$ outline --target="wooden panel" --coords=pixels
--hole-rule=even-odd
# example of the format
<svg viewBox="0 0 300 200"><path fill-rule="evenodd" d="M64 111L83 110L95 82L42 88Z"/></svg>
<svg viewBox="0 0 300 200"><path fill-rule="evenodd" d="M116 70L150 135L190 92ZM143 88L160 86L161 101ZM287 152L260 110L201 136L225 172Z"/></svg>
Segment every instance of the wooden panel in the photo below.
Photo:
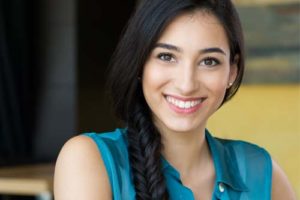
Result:
<svg viewBox="0 0 300 200"><path fill-rule="evenodd" d="M0 194L26 195L37 195L45 193L53 193L53 184L54 164L41 164L39 165L32 165L24 166L10 167L0 168Z"/></svg>

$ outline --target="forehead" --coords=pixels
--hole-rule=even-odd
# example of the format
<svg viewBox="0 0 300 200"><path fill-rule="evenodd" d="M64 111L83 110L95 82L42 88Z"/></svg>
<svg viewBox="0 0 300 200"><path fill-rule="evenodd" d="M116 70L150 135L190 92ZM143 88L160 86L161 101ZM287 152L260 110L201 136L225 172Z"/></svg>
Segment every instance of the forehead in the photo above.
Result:
<svg viewBox="0 0 300 200"><path fill-rule="evenodd" d="M173 19L163 32L158 42L169 43L183 47L188 46L186 47L205 48L215 46L221 47L225 49L229 49L228 40L227 36L222 24L220 22L214 15L207 11L199 10L196 11L182 14Z"/></svg>

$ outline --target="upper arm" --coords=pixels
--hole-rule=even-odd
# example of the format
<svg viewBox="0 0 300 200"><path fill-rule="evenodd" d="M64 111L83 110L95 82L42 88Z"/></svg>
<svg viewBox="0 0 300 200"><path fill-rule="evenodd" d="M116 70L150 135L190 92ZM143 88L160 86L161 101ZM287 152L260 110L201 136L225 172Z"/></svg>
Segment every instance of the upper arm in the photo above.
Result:
<svg viewBox="0 0 300 200"><path fill-rule="evenodd" d="M98 149L96 145L92 139L88 137L84 136L76 136L68 141L63 147L59 155L56 163L54 179L54 194L56 200L80 200L84 199L93 200L111 200L112 196L111 189L108 176L102 159Z"/></svg>
<svg viewBox="0 0 300 200"><path fill-rule="evenodd" d="M290 200L296 200L296 196L294 192L290 183L289 182L287 177L283 171L275 161L273 159L272 164L273 168L272 177L272 200L283 200L281 199Z"/></svg>

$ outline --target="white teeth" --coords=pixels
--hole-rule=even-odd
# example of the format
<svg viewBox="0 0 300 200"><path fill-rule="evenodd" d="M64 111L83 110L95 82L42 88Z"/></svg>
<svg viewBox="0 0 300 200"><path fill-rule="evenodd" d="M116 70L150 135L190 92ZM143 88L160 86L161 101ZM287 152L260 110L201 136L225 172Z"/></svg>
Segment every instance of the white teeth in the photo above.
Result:
<svg viewBox="0 0 300 200"><path fill-rule="evenodd" d="M187 102L185 102L185 106L183 107L187 108L190 108L191 106L191 102L189 101Z"/></svg>
<svg viewBox="0 0 300 200"><path fill-rule="evenodd" d="M180 108L184 109L188 109L192 107L194 107L201 103L202 101L201 99L192 101L184 101L176 99L170 96L167 96L166 98L168 102Z"/></svg>
<svg viewBox="0 0 300 200"><path fill-rule="evenodd" d="M179 106L180 108L184 108L185 106L185 102L181 101L179 101Z"/></svg>
<svg viewBox="0 0 300 200"><path fill-rule="evenodd" d="M192 103L191 101L191 106L192 108L195 104L194 100Z"/></svg>

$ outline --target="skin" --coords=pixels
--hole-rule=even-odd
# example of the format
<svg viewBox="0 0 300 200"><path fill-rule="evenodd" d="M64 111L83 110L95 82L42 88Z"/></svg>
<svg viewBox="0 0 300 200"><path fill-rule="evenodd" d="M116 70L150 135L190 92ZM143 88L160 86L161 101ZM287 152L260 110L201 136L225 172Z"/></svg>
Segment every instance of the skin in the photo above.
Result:
<svg viewBox="0 0 300 200"><path fill-rule="evenodd" d="M226 35L222 26L215 17L207 13L198 11L191 14L184 14L174 19L157 42L156 46L151 53L144 67L142 79L143 92L146 100L153 113L153 121L160 131L164 148L162 154L180 173L183 184L192 190L196 199L211 199L212 195L215 176L215 172L212 159L205 138L204 132L207 120L219 107L223 99L226 90L236 77L237 65L229 62L230 53ZM61 150L56 166L54 182L55 200L79 200L83 199L96 200L101 199L105 200L112 199L112 194L107 173L103 162L96 145L91 139L85 136L77 136L68 141ZM272 199L277 200L281 199L292 200L296 198L284 173L277 164L273 161ZM199 99L205 99L199 108L192 112L184 113L178 112L166 101L166 95L182 100Z"/></svg>

